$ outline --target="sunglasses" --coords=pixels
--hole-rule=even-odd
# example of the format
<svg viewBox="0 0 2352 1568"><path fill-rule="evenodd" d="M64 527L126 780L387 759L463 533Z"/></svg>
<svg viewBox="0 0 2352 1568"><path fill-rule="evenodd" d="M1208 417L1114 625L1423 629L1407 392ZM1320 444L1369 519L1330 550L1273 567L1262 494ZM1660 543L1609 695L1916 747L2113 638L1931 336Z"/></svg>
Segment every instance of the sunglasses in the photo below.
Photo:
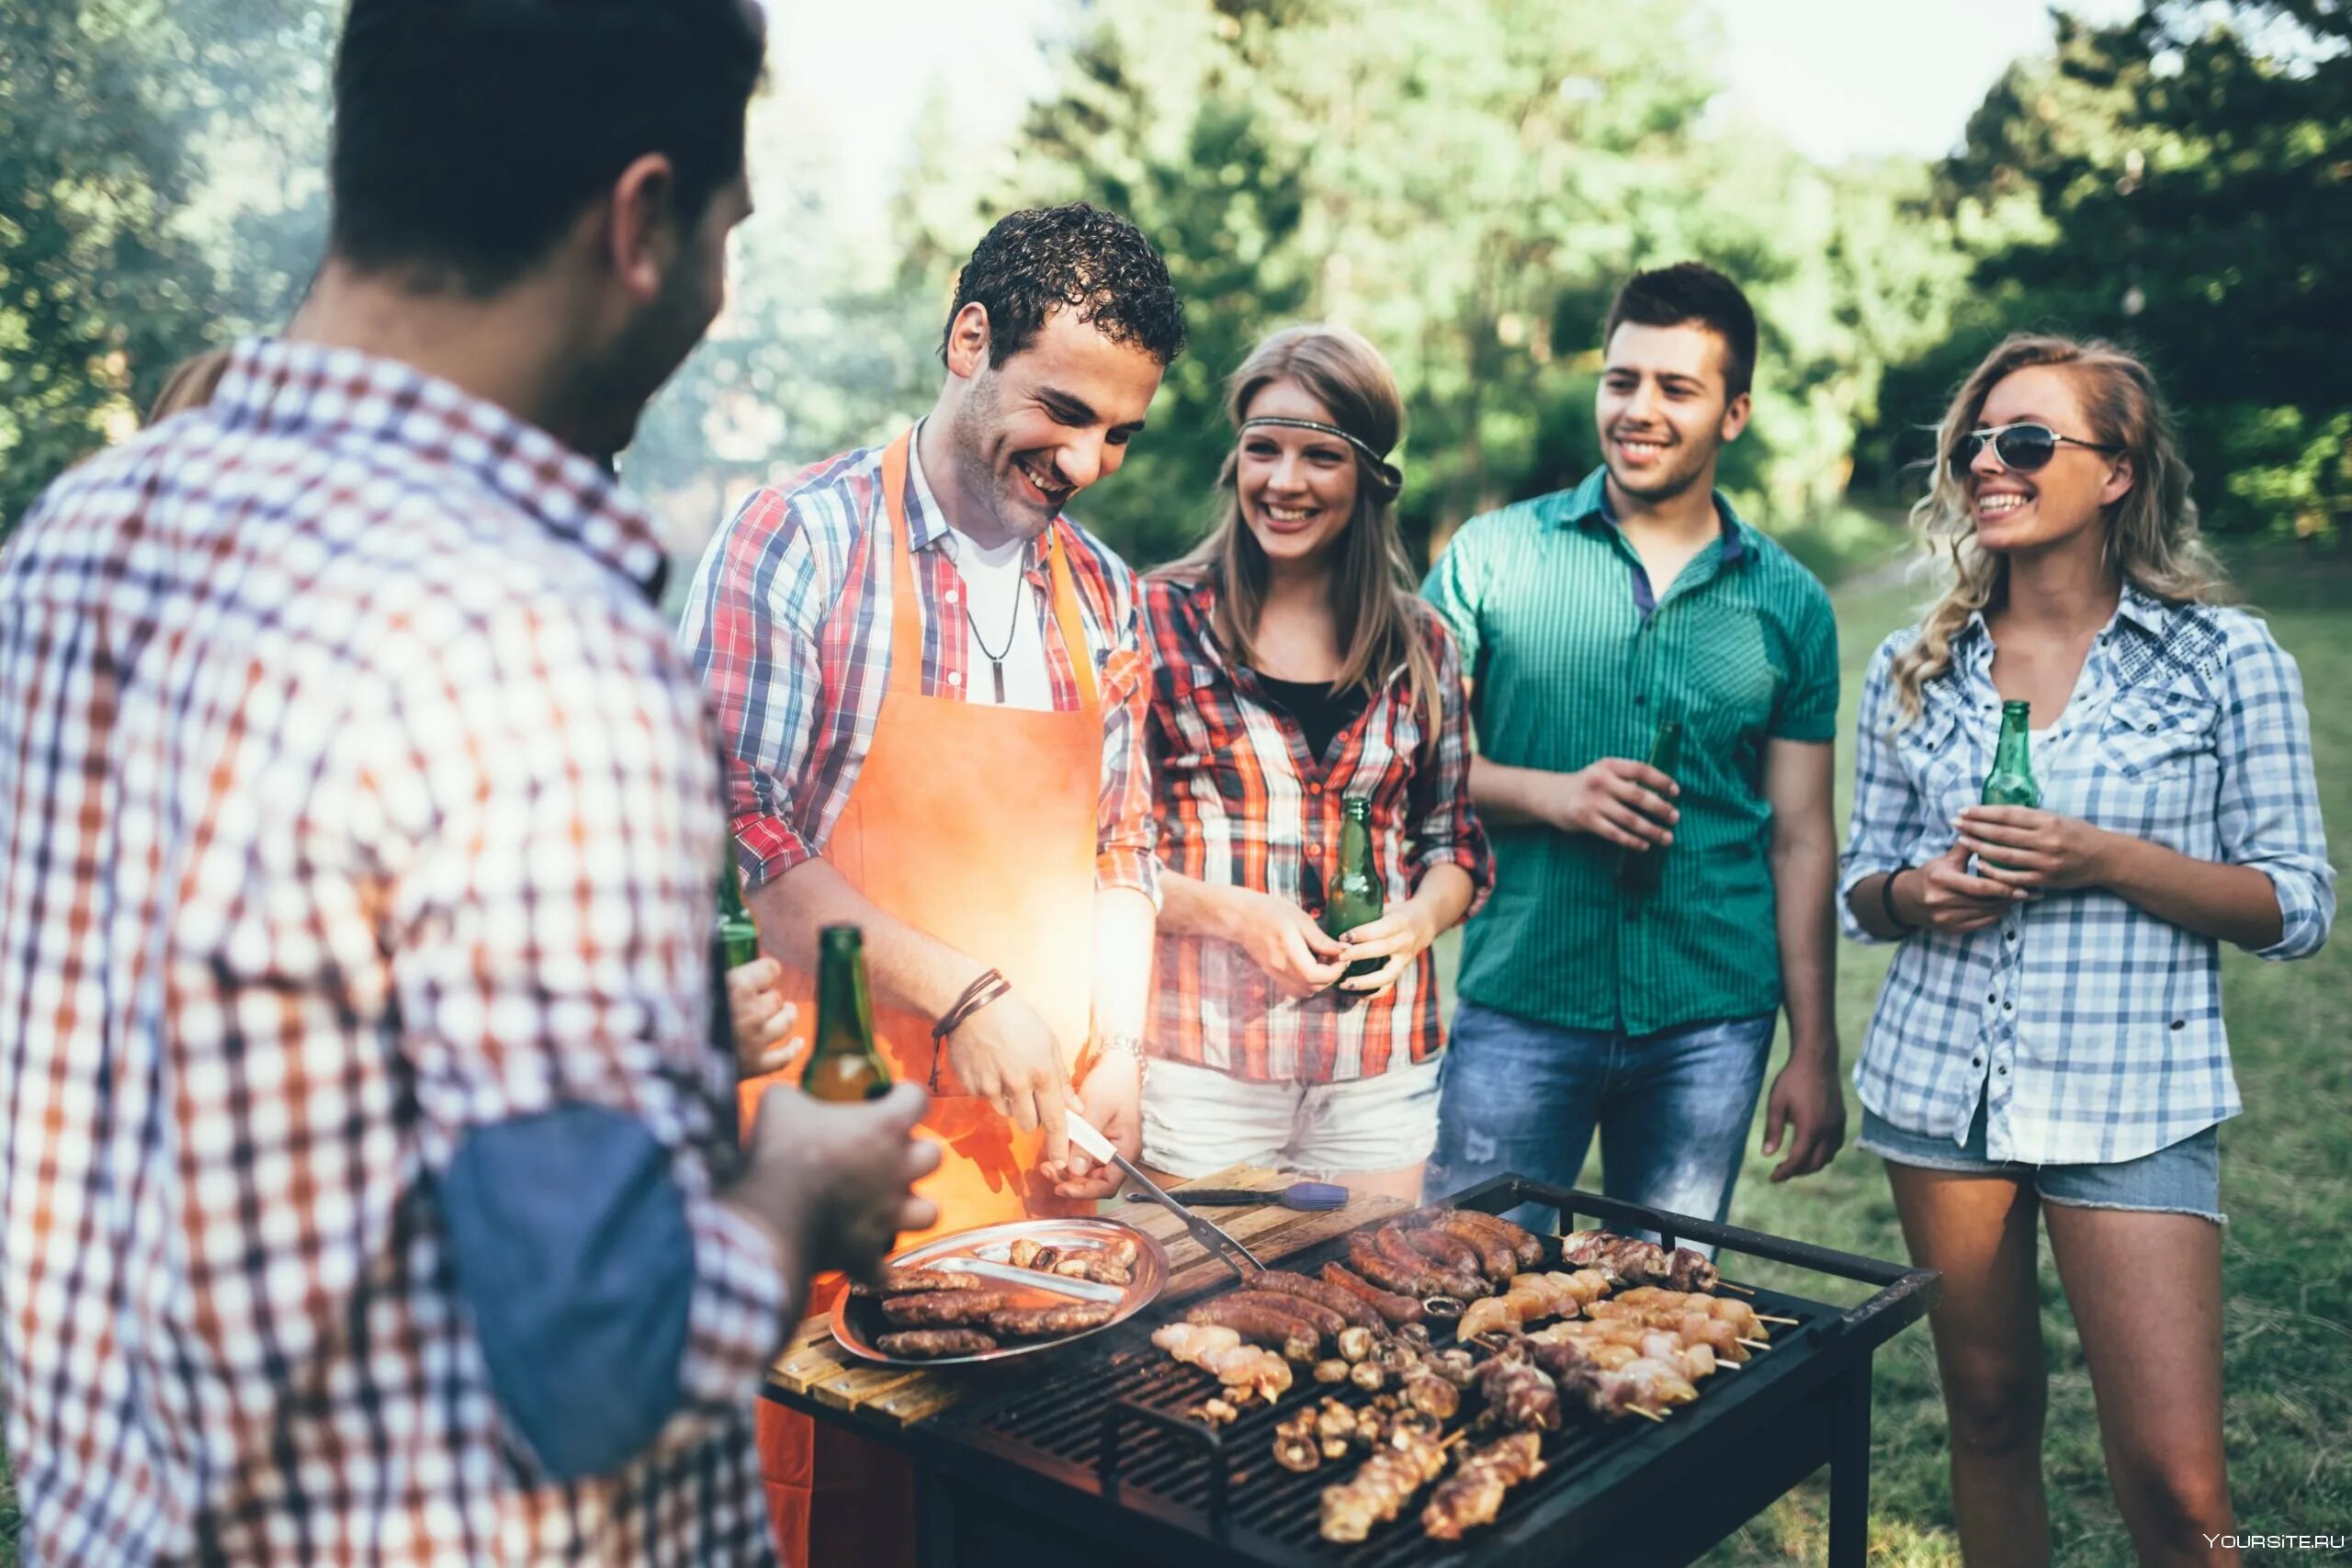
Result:
<svg viewBox="0 0 2352 1568"><path fill-rule="evenodd" d="M2030 473L2044 468L2053 457L2061 444L2112 455L2121 449L2114 446L2090 443L2059 434L2039 423L2025 423L1969 432L1959 437L1949 461L1955 479L1966 479L1978 455L1989 444L2001 465L2014 472Z"/></svg>

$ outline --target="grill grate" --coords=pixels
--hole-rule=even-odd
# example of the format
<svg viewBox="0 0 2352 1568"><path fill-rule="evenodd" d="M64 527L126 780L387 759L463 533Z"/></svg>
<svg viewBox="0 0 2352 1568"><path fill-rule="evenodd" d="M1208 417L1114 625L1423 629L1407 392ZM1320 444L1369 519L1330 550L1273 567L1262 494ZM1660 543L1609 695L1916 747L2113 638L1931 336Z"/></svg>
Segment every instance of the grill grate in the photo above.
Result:
<svg viewBox="0 0 2352 1568"><path fill-rule="evenodd" d="M1195 1533L1213 1537L1218 1461L1203 1440L1170 1430L1188 1411L1219 1391L1211 1374L1176 1362L1148 1342L1151 1328L1182 1315L1179 1306L1098 1337L1094 1351L1047 1382L943 1417L960 1441L983 1445L1091 1490L1100 1485L1107 1411L1125 1403L1172 1420L1125 1415L1118 1419L1116 1500L1172 1517ZM1436 1542L1424 1536L1418 1516L1435 1483L1362 1544L1348 1547L1320 1540L1321 1491L1352 1474L1363 1458L1355 1452L1304 1474L1284 1470L1271 1456L1273 1430L1280 1421L1329 1394L1363 1409L1374 1396L1351 1384L1320 1385L1303 1374L1276 1405L1247 1404L1240 1418L1221 1431L1228 1545L1252 1557L1324 1562L1362 1568L1469 1562L1493 1529L1476 1529L1459 1543ZM1495 1524L1501 1527L1581 1487L1603 1461L1659 1428L1639 1419L1600 1424L1571 1414L1564 1430L1546 1438L1544 1473L1510 1490ZM1749 1364L1812 1354L1836 1308L1759 1290L1754 1299L1758 1310L1800 1320L1777 1329L1772 1347ZM1699 1402L1668 1414L1665 1431L1704 1421L1712 1405L1739 1397L1739 1380L1753 1372L1721 1370L1702 1384ZM1285 1258L1280 1266L1312 1275L1325 1260L1344 1257L1344 1237ZM1451 1326L1431 1325L1438 1345L1451 1344Z"/></svg>

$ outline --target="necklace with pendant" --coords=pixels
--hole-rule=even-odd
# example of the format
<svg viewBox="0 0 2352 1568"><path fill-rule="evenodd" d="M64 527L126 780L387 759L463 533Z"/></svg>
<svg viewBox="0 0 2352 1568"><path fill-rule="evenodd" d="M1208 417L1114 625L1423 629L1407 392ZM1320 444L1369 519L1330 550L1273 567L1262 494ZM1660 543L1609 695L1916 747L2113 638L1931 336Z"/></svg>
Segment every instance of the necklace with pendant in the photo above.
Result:
<svg viewBox="0 0 2352 1568"><path fill-rule="evenodd" d="M1006 705L1007 696L1003 661L1008 655L1017 632L1023 596L1027 589L1025 574L1017 582L1012 600L1012 608L1002 649L991 651L981 634L976 617L973 622L973 636L991 667L995 705Z"/></svg>

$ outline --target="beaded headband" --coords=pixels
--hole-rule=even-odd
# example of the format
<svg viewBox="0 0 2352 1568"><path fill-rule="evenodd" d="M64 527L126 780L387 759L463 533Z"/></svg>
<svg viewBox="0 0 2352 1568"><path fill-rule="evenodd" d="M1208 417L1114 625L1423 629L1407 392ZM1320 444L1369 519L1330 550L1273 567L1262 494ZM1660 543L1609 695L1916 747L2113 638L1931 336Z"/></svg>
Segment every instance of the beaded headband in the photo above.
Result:
<svg viewBox="0 0 2352 1568"><path fill-rule="evenodd" d="M1257 426L1272 426L1307 430L1333 436L1344 441L1359 453L1380 483L1382 500L1393 500L1401 490L1403 481L1402 472L1359 437L1333 424L1298 418L1268 415L1252 417L1243 421L1240 427L1241 434Z"/></svg>

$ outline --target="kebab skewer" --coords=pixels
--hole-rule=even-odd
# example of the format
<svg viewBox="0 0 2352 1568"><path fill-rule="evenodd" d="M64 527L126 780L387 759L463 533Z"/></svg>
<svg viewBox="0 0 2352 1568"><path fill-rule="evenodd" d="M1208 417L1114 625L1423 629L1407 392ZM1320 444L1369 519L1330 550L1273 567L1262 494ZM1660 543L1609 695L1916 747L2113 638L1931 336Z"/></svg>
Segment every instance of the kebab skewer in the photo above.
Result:
<svg viewBox="0 0 2352 1568"><path fill-rule="evenodd" d="M1517 1432L1466 1454L1453 1473L1439 1483L1420 1517L1425 1534L1433 1540L1457 1540L1467 1531L1493 1522L1508 1491L1512 1486L1541 1473L1545 1467L1540 1456L1541 1436L1534 1432Z"/></svg>
<svg viewBox="0 0 2352 1568"><path fill-rule="evenodd" d="M1395 1519L1414 1496L1444 1469L1444 1450L1436 1432L1413 1427L1393 1432L1348 1481L1325 1488L1321 1495L1319 1532L1325 1540L1348 1543L1363 1541L1374 1526Z"/></svg>
<svg viewBox="0 0 2352 1568"><path fill-rule="evenodd" d="M1627 1286L1657 1285L1686 1292L1709 1292L1724 1284L1712 1261L1690 1248L1679 1247L1669 1251L1655 1242L1598 1230L1572 1232L1561 1238L1563 1260L1577 1267L1599 1269ZM1743 1286L1723 1286L1743 1292Z"/></svg>

